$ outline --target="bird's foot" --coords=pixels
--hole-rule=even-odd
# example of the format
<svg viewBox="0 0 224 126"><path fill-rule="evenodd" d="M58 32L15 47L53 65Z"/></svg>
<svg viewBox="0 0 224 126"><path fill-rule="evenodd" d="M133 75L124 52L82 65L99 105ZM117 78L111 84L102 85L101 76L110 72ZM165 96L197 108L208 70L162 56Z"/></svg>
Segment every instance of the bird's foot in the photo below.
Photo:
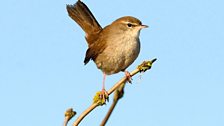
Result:
<svg viewBox="0 0 224 126"><path fill-rule="evenodd" d="M99 96L100 98L101 99L106 102L107 101L109 101L109 97L107 96L109 96L107 91L104 89L103 88Z"/></svg>
<svg viewBox="0 0 224 126"><path fill-rule="evenodd" d="M98 91L94 97L93 101L95 101L93 102L99 104L97 105L102 105L106 104L106 101L109 102L109 96L108 92L104 89L101 90L103 91Z"/></svg>
<svg viewBox="0 0 224 126"><path fill-rule="evenodd" d="M131 74L127 71L125 71L125 75L127 79L127 80L131 85L132 81Z"/></svg>

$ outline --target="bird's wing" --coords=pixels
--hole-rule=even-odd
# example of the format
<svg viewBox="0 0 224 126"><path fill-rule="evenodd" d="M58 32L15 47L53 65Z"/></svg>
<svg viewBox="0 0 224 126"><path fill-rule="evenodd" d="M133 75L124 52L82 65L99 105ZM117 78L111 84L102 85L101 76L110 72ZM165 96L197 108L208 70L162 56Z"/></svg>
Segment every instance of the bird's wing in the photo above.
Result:
<svg viewBox="0 0 224 126"><path fill-rule="evenodd" d="M96 42L89 46L88 50L86 51L86 55L84 61L85 64L87 64L91 59L95 61L96 57L101 53L103 52L107 45L106 46L107 41L106 43L107 40L106 39L102 40L101 38L103 37L99 37Z"/></svg>

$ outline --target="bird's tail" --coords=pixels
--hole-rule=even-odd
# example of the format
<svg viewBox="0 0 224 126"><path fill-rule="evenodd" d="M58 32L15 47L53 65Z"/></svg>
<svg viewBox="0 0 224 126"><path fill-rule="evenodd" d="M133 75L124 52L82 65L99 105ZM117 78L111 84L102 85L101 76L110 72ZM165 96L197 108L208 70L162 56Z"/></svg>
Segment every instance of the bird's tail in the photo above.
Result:
<svg viewBox="0 0 224 126"><path fill-rule="evenodd" d="M79 0L73 5L67 5L67 10L69 15L73 20L79 24L81 28L85 31L87 40L90 45L90 42L88 41L88 37L91 37L89 36L94 35L100 32L102 29L100 25L95 18L89 9L84 3Z"/></svg>

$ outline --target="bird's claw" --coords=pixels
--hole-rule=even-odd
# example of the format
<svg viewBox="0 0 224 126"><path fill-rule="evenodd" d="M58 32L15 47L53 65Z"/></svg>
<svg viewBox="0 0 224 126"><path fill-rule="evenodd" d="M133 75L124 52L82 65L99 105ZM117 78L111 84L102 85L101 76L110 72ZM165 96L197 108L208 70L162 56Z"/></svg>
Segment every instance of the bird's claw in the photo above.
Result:
<svg viewBox="0 0 224 126"><path fill-rule="evenodd" d="M94 97L93 102L99 104L97 105L102 105L106 104L106 101L109 102L109 95L105 89L102 89L102 91L98 91Z"/></svg>
<svg viewBox="0 0 224 126"><path fill-rule="evenodd" d="M132 83L132 79L131 74L127 71L125 71L125 75L127 79L127 81L131 84Z"/></svg>
<svg viewBox="0 0 224 126"><path fill-rule="evenodd" d="M104 89L102 89L101 93L99 95L100 99L101 99L106 102L106 101L110 102L109 101L108 95L109 96L107 91Z"/></svg>

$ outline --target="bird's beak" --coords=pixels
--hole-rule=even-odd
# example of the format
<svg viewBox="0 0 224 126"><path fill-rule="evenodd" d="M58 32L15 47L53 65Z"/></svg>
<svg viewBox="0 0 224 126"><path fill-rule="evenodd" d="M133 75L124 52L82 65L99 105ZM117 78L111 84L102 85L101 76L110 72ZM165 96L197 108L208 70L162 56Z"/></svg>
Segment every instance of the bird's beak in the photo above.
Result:
<svg viewBox="0 0 224 126"><path fill-rule="evenodd" d="M146 25L141 25L140 27L141 29L150 27Z"/></svg>

